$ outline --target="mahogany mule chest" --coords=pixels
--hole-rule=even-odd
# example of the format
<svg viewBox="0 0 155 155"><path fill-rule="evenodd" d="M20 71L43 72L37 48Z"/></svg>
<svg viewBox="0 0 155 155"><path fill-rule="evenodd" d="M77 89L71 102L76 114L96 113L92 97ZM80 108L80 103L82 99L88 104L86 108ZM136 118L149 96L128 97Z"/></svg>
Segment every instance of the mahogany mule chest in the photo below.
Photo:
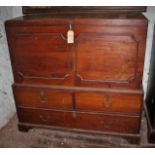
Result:
<svg viewBox="0 0 155 155"><path fill-rule="evenodd" d="M141 114L143 105L143 99L142 80L144 60L147 25L147 21L143 15L139 14L118 14L114 14L86 15L81 16L77 15L72 15L68 16L62 15L29 15L10 20L5 23L12 65L14 77L13 89L19 121L19 129L23 130L32 127L58 127L83 131L112 133L116 134L138 136L140 129Z"/></svg>

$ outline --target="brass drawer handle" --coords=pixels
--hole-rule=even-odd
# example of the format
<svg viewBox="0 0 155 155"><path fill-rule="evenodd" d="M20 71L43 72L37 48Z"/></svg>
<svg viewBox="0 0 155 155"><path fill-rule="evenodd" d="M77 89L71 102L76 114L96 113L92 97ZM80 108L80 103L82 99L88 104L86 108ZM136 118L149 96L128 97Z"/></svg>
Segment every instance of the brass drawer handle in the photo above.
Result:
<svg viewBox="0 0 155 155"><path fill-rule="evenodd" d="M40 119L45 122L48 122L48 118L43 117L45 116L39 115Z"/></svg>
<svg viewBox="0 0 155 155"><path fill-rule="evenodd" d="M104 98L104 107L109 108L112 106L112 102L110 101L110 97L107 95L105 95Z"/></svg>
<svg viewBox="0 0 155 155"><path fill-rule="evenodd" d="M44 90L41 90L40 93L40 102L42 102L43 103L48 101L47 95L46 97L45 94Z"/></svg>
<svg viewBox="0 0 155 155"><path fill-rule="evenodd" d="M104 128L108 129L112 128L113 122L107 122L109 123L105 122L101 122L102 125L103 123Z"/></svg>

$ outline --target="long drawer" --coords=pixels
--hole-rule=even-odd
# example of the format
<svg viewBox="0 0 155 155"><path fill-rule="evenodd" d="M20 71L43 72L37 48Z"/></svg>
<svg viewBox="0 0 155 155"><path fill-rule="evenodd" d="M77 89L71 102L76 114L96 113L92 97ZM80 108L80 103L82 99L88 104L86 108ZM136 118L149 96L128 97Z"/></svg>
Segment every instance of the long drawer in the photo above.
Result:
<svg viewBox="0 0 155 155"><path fill-rule="evenodd" d="M15 86L13 87L15 99L17 107L21 107L19 106L26 107L38 108L51 109L66 109L71 110L72 108L72 95L71 93L60 90L49 89L40 87L35 87L19 86Z"/></svg>
<svg viewBox="0 0 155 155"><path fill-rule="evenodd" d="M78 112L70 111L66 111L46 110L37 109L23 108L19 108L17 109L19 120L20 122L25 123L29 123L36 124L53 126L71 128L79 129L83 129L108 132L112 132L131 133L138 133L139 129L140 121L140 117L127 116L123 115L115 115L95 113Z"/></svg>
<svg viewBox="0 0 155 155"><path fill-rule="evenodd" d="M108 112L116 113L134 115L141 115L141 112L143 95L139 93L140 94L131 93L113 92L95 92L89 91L77 90L74 88L73 90L69 90L69 88L66 90L60 88L58 89L51 88L38 86L37 87L33 86L14 85L13 90L14 88L14 94L17 106L18 107L40 108L45 109L69 110L74 110L72 109L79 111L105 112L110 113Z"/></svg>
<svg viewBox="0 0 155 155"><path fill-rule="evenodd" d="M110 113L108 112L134 115L138 115L138 117L141 113L142 101L143 95L139 93L140 94L132 93L115 92L111 91L111 92L106 91L102 92L94 92L90 90L85 91L81 89L77 90L76 88L70 89L68 88L64 90L65 89L59 88L59 89L47 87L37 86L18 85L14 85L13 89L17 107L21 107L38 108L47 109L68 110L84 111L101 112L105 112Z"/></svg>
<svg viewBox="0 0 155 155"><path fill-rule="evenodd" d="M138 116L141 112L142 103L143 95L141 94L134 94L116 93L103 93L85 92L77 92L76 95L76 106L77 110L88 111L96 111L115 112L132 114L138 114Z"/></svg>

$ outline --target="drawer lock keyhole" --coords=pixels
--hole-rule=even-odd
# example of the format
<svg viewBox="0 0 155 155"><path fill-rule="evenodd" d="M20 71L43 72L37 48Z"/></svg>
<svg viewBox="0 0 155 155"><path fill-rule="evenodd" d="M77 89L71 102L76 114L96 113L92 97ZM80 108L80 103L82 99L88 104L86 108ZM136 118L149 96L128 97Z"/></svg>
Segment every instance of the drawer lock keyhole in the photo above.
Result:
<svg viewBox="0 0 155 155"><path fill-rule="evenodd" d="M113 105L112 104L110 100L110 97L107 95L105 95L104 98L104 107L109 108Z"/></svg>
<svg viewBox="0 0 155 155"><path fill-rule="evenodd" d="M44 103L45 101L46 103L48 99L46 95L45 97L45 93L44 90L41 90L40 93L40 101Z"/></svg>

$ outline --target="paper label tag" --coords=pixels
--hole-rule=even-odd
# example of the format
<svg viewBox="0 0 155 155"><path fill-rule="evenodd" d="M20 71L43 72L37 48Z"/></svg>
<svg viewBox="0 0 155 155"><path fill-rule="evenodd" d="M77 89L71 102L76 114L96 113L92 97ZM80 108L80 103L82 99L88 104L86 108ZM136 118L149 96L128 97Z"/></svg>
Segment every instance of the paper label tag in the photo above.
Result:
<svg viewBox="0 0 155 155"><path fill-rule="evenodd" d="M70 43L68 44L73 43L74 43L74 31L73 30L69 30L67 33L67 43Z"/></svg>

